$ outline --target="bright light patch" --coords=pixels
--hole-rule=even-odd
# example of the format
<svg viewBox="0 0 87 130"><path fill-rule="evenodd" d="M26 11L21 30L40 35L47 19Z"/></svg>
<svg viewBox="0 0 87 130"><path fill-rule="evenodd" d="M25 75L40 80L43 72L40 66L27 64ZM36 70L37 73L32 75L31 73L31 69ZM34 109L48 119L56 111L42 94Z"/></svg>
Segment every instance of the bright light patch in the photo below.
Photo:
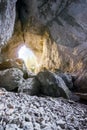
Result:
<svg viewBox="0 0 87 130"><path fill-rule="evenodd" d="M28 48L24 45L24 46L21 47L18 53L18 57L24 60L25 63L28 69L35 69L35 68L37 65L37 61L36 57L32 51L32 50Z"/></svg>

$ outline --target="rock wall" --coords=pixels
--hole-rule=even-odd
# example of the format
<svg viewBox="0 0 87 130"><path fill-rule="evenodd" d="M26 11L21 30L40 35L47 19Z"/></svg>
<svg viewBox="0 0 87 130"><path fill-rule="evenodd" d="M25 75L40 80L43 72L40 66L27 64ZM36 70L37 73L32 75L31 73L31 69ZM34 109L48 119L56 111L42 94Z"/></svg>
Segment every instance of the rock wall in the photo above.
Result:
<svg viewBox="0 0 87 130"><path fill-rule="evenodd" d="M24 0L18 0L18 2L21 6L22 4L21 9L20 7L18 11L19 17L19 18L23 26L23 28L25 24L27 27L27 32L28 30L28 29L35 33L40 33L41 35L42 30L41 30L44 25L48 28L50 32L52 37L56 43L69 46L72 47L74 47L82 43L87 41L87 13L86 15L87 9L87 1L85 0L64 0L49 0L45 1L41 0L32 0L32 2L28 0L22 1ZM24 5L26 6L23 6Z"/></svg>
<svg viewBox="0 0 87 130"><path fill-rule="evenodd" d="M74 72L76 70L80 70L83 65L87 63L80 59L80 54L79 54L78 51L76 55L75 52L79 46L77 45L84 44L82 43L87 44L87 13L86 15L87 9L87 0L81 1L83 0L75 0L77 1L71 0L58 0L60 1L54 0L50 0L45 1L41 0L31 0L33 1L25 0L26 1L21 0L17 0L16 7L16 21L14 29L14 33L11 39L10 39L5 47L3 46L1 53L2 53L2 59L4 60L12 58L17 58L18 56L18 51L21 46L25 44L25 45L33 50L37 57L38 62L43 69L45 67L51 70L56 69L60 69L66 71ZM8 31L12 32L13 22L15 19L15 3L8 1L9 5L5 6L8 7L12 14L11 20L4 17L4 21L1 22L3 28L3 24L8 20L10 24L9 23L10 28L9 27ZM3 40L7 38L7 34L11 34L12 33L7 33L3 36ZM13 8L10 4L14 5ZM6 16L10 17L10 14ZM14 11L11 11L11 7L13 10ZM6 14L2 11L4 13L3 17ZM9 21L12 20L12 22ZM10 26L11 23L12 26ZM2 0L1 3L2 5ZM3 20L2 18L0 19ZM2 12L1 15L2 16Z"/></svg>
<svg viewBox="0 0 87 130"><path fill-rule="evenodd" d="M13 32L15 19L15 8L16 0L7 0L9 1L5 0L0 0L0 46L3 45L7 44L6 43L9 39L10 38L11 38Z"/></svg>
<svg viewBox="0 0 87 130"><path fill-rule="evenodd" d="M58 0L60 1L54 0L50 0L45 1L41 0L42 1L36 0L31 0L33 1L25 0L26 1L21 0L17 0L17 19L19 19L21 23L23 28L27 28L25 29L28 33L30 31L33 33L37 33L41 35L46 27L49 31L52 37L56 43L73 47L77 45L87 41L87 18L87 13L86 15L87 9L87 1L85 0L75 0L77 1L71 0ZM15 18L15 6L16 0L15 1L7 0L9 1L4 0L4 1L1 0L0 3L0 44L3 44L11 37L13 30Z"/></svg>

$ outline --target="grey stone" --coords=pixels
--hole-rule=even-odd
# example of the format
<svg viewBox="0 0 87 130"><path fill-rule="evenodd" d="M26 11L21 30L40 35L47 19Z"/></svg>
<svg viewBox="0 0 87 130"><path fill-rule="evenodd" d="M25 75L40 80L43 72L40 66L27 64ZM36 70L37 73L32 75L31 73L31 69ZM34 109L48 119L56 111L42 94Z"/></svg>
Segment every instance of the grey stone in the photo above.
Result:
<svg viewBox="0 0 87 130"><path fill-rule="evenodd" d="M9 39L10 38L11 38L13 32L15 19L15 14L16 16L15 12L16 0L7 0L9 1L5 0L1 0L0 3L0 46L5 44Z"/></svg>
<svg viewBox="0 0 87 130"><path fill-rule="evenodd" d="M0 130L4 130L4 127L0 125Z"/></svg>
<svg viewBox="0 0 87 130"><path fill-rule="evenodd" d="M85 70L79 71L79 75L78 75L76 80L74 82L75 87L77 88L78 92L83 93L84 96L84 92L86 95L87 91L87 68L83 69ZM85 61L85 63L86 63L86 62Z"/></svg>
<svg viewBox="0 0 87 130"><path fill-rule="evenodd" d="M41 92L46 95L56 97L60 97L61 96L67 98L69 98L71 93L64 82L61 77L57 76L56 74L46 70L47 71L41 72L39 72L37 76L41 84Z"/></svg>
<svg viewBox="0 0 87 130"><path fill-rule="evenodd" d="M61 119L57 121L57 123L60 127L64 129L65 127L66 122Z"/></svg>
<svg viewBox="0 0 87 130"><path fill-rule="evenodd" d="M33 130L33 124L30 122L25 122L23 128L23 130Z"/></svg>
<svg viewBox="0 0 87 130"><path fill-rule="evenodd" d="M34 129L39 130L41 130L40 125L39 123L34 123Z"/></svg>
<svg viewBox="0 0 87 130"><path fill-rule="evenodd" d="M30 95L39 95L40 93L40 89L41 85L39 81L35 78L29 78L27 79L22 83L18 89L18 92L22 92L27 94Z"/></svg>
<svg viewBox="0 0 87 130"><path fill-rule="evenodd" d="M20 94L11 92L7 92L3 94L5 95L0 95L0 105L2 102L5 106L0 109L0 115L3 117L0 119L0 123L2 127L4 126L7 128L4 130L16 130L13 128L16 128L18 130L31 130L35 129L38 130L39 128L42 130L61 130L65 129L68 130L68 128L73 128L76 130L78 128L82 130L86 130L87 126L87 105L82 104L73 102L74 103L69 103L68 100L61 98L40 97L34 96L30 96L22 93ZM8 111L11 111L11 107L6 107L10 104L9 103L13 106L14 106L14 112L10 113L12 114L7 114ZM26 115L29 119L30 120L25 120ZM20 108L22 109L19 109Z"/></svg>
<svg viewBox="0 0 87 130"><path fill-rule="evenodd" d="M22 83L24 81L23 76L23 72L20 70L16 68L10 68L12 69L8 69L1 71L0 72L0 87L2 87L6 89L7 90L13 90L19 87Z"/></svg>
<svg viewBox="0 0 87 130"><path fill-rule="evenodd" d="M71 90L73 89L73 86L72 75L67 73L57 72L56 73L57 75L61 77L64 81L67 87Z"/></svg>
<svg viewBox="0 0 87 130"><path fill-rule="evenodd" d="M6 126L6 130L20 130L16 124L7 124Z"/></svg>
<svg viewBox="0 0 87 130"><path fill-rule="evenodd" d="M13 58L15 59L9 59L5 60L0 63L0 70L4 70L12 68L18 68L19 69L24 73L23 76L25 79L28 78L28 71L23 59L17 58Z"/></svg>

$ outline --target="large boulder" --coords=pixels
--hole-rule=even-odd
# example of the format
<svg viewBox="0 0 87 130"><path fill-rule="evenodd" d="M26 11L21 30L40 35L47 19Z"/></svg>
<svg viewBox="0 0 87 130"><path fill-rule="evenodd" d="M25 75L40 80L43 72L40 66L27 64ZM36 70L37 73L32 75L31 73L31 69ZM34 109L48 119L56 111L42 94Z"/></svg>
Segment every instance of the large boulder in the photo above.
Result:
<svg viewBox="0 0 87 130"><path fill-rule="evenodd" d="M47 71L41 72L39 72L37 76L37 77L41 84L41 93L48 96L57 97L61 97L59 96L66 98L70 98L71 93L66 85L61 77L56 74L46 70Z"/></svg>
<svg viewBox="0 0 87 130"><path fill-rule="evenodd" d="M75 64L75 66L77 66L76 72L75 72L77 77L74 83L75 87L77 87L78 91L81 92L87 92L87 43L84 43L84 44L77 46L79 47L74 48L74 55L76 55Z"/></svg>
<svg viewBox="0 0 87 130"><path fill-rule="evenodd" d="M1 71L0 72L0 87L4 88L9 91L11 91L17 89L23 82L24 81L23 76L23 72L17 68L12 68L8 69L5 70Z"/></svg>
<svg viewBox="0 0 87 130"><path fill-rule="evenodd" d="M24 82L19 86L18 90L19 94L20 92L25 93L29 95L40 95L40 89L41 85L39 81L38 82L37 78L33 77L35 78L29 78L24 81L26 82Z"/></svg>
<svg viewBox="0 0 87 130"><path fill-rule="evenodd" d="M0 64L0 70L3 70L12 68L16 68L20 69L23 73L23 76L25 79L28 78L30 73L28 71L26 66L24 62L25 61L19 58L15 58L13 59L8 59L4 61L3 60Z"/></svg>
<svg viewBox="0 0 87 130"><path fill-rule="evenodd" d="M79 93L80 92L87 93L87 70L82 71L79 75L78 74L76 81L75 79L74 85L77 89Z"/></svg>
<svg viewBox="0 0 87 130"><path fill-rule="evenodd" d="M74 89L73 84L73 80L72 75L68 73L64 73L56 70L55 73L62 78L66 85L70 90L73 90Z"/></svg>
<svg viewBox="0 0 87 130"><path fill-rule="evenodd" d="M36 95L40 94L39 90L40 91L39 87L40 89L40 85L39 81L35 78L35 75L31 75L27 74L27 76L30 75L28 76L33 78L23 79L25 78L25 74L23 68L20 67L22 66L17 65L19 66L16 66L14 65L18 63L8 61L6 62L4 62L1 67L0 70L0 87L3 88L4 88L9 91L14 91L18 89L18 92L23 92L30 95ZM8 64L9 63L11 64ZM7 66L8 65L10 66Z"/></svg>
<svg viewBox="0 0 87 130"><path fill-rule="evenodd" d="M42 0L41 1L35 0L31 0L33 1L28 0L22 1L24 0L18 0L17 5L18 5L18 9L17 11L19 15L19 18L24 28L24 25L27 31L31 30L32 33L36 33L43 34L44 28L45 25L49 30L52 37L55 41L56 43L69 46L72 47L74 47L86 41L87 37L86 32L87 34L87 13L86 15L87 9L87 1L85 0L73 1L75 0L62 0L64 1L58 0L59 1L55 0L45 1L45 2Z"/></svg>
<svg viewBox="0 0 87 130"><path fill-rule="evenodd" d="M64 1L58 0L60 1L54 0L47 1L31 0L33 1L28 0L22 1L24 0L18 0L17 3L17 18L15 30L12 38L9 42L5 50L2 51L3 59L11 57L9 58L17 57L18 46L20 45L21 46L24 42L28 47L30 46L35 53L36 54L38 54L38 61L42 58L41 62L43 66L50 70L57 68L61 68L62 70L72 72L72 71L76 73L77 72L84 67L86 71L87 70L86 66L87 62L87 31L87 0L81 0L77 1L71 0L62 0ZM4 0L0 2L0 44L3 45L6 43L11 36L13 31L14 24L15 18L15 6L16 0L13 1L9 0L8 1ZM86 88L86 73L82 72L83 74L78 75L77 82L79 83L74 83L81 88L79 89ZM28 77L25 72L25 78L27 78ZM64 47L61 45L64 45L68 47ZM80 85L80 82L84 84ZM57 47L57 44L61 44L59 45ZM0 61L1 59L1 54L0 56ZM72 48L75 47L74 49Z"/></svg>

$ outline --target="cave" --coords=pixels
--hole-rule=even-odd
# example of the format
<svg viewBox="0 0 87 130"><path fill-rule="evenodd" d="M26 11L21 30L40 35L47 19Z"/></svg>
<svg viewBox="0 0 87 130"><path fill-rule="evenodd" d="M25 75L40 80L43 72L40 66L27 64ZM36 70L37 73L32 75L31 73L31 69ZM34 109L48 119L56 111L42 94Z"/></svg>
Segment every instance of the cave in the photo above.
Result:
<svg viewBox="0 0 87 130"><path fill-rule="evenodd" d="M69 56L67 57L67 54L64 53L68 51L69 54L68 55L70 55L71 51L68 47L58 45L52 37L52 33L51 35L49 28L48 29L47 25L43 24L42 21L38 20L36 17L37 9L34 13L32 7L35 6L34 8L36 8L36 6L34 2L35 1L30 2L29 1L27 5L27 1L17 0L16 5L16 19L15 21L14 32L12 36L6 45L2 47L1 52L2 56L1 60L4 61L8 59L22 58L24 61L28 69L32 68L28 66L26 61L25 61L26 59L20 56L19 55L19 49L23 47L21 46L25 46L34 53L35 57L36 57L34 61L36 62L35 69L34 68L35 73L37 73L45 68L52 71L55 71L55 69L59 69L65 71L69 71L69 72L73 71L73 69L74 65L71 65ZM32 6L29 8L30 5L34 5ZM64 62L66 63L61 63ZM56 56L55 54L56 52ZM65 54L65 58L64 56ZM72 59L72 56L71 57Z"/></svg>
<svg viewBox="0 0 87 130"><path fill-rule="evenodd" d="M87 6L87 0L75 0L77 1L71 0L14 0L1 0L0 3L0 115L1 113L0 122L0 130L15 130L13 129L22 130L58 130L78 130L87 130L87 67Z"/></svg>
<svg viewBox="0 0 87 130"><path fill-rule="evenodd" d="M16 5L16 18L15 22L14 31L12 38L10 38L10 39L6 45L2 47L1 51L2 57L1 56L1 61L4 61L10 59L14 59L19 58L23 59L26 65L27 69L36 73L38 73L43 63L42 64L44 50L44 46L47 38L45 37L48 37L48 33L45 26L41 24L42 25L38 24L40 23L33 25L35 23L32 23L37 21L31 21L35 19L29 15L30 10L29 9L29 5L33 2L29 2L27 5L27 1L17 0ZM32 65L27 65L30 64ZM24 46L24 50L23 48ZM30 57L29 55L30 53Z"/></svg>

